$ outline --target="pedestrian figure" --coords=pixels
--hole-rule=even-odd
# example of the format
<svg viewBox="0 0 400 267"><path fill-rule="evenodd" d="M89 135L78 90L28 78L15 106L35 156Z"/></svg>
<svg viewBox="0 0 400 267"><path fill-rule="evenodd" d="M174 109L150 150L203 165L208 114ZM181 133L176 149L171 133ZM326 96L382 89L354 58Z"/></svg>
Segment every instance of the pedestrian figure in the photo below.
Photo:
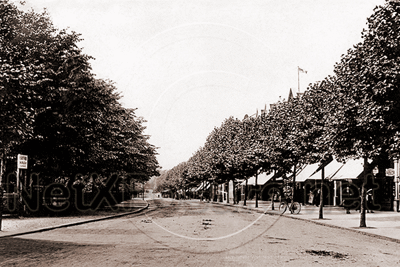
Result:
<svg viewBox="0 0 400 267"><path fill-rule="evenodd" d="M283 188L283 198L284 202L289 203L291 203L292 199L292 190L290 186L286 186L284 187Z"/></svg>
<svg viewBox="0 0 400 267"><path fill-rule="evenodd" d="M314 204L314 195L313 191L310 191L309 196L309 204L312 205Z"/></svg>
<svg viewBox="0 0 400 267"><path fill-rule="evenodd" d="M320 198L320 189L318 189L314 197L314 203L317 207L319 206Z"/></svg>
<svg viewBox="0 0 400 267"><path fill-rule="evenodd" d="M373 198L372 189L369 189L366 194L366 207L367 213L371 212L372 213L374 212L370 209L373 205Z"/></svg>
<svg viewBox="0 0 400 267"><path fill-rule="evenodd" d="M239 204L241 199L241 190L240 189L236 189L236 200L237 204Z"/></svg>

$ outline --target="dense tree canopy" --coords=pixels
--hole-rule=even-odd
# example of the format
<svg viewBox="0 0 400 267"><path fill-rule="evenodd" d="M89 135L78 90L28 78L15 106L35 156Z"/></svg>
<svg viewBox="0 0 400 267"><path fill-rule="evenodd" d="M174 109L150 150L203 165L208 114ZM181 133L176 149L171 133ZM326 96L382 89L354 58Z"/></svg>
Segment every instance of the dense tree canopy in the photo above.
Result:
<svg viewBox="0 0 400 267"><path fill-rule="evenodd" d="M65 30L59 30L54 27L47 13L25 12L18 9L16 5L6 0L0 0L0 9L0 157L2 166L0 170L3 174L6 159L12 160L18 154L28 154L30 162L30 170L45 176L55 177L64 176L74 177L78 173L86 173L95 172L106 176L112 173L138 173L148 178L158 173L158 163L156 159L156 148L148 142L148 136L144 135L144 120L135 115L135 110L124 108L119 101L121 97L112 82L94 78L90 65L90 56L84 54L78 44L81 39L79 34Z"/></svg>

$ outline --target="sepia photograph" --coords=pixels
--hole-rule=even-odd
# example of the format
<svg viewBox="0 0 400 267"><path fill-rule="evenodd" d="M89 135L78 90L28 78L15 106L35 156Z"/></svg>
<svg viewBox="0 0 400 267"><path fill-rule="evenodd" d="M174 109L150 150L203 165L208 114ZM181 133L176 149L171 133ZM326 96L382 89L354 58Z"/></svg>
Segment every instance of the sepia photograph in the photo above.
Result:
<svg viewBox="0 0 400 267"><path fill-rule="evenodd" d="M400 0L394 0L195 0L0 0L0 266L391 266L400 266L400 40Z"/></svg>

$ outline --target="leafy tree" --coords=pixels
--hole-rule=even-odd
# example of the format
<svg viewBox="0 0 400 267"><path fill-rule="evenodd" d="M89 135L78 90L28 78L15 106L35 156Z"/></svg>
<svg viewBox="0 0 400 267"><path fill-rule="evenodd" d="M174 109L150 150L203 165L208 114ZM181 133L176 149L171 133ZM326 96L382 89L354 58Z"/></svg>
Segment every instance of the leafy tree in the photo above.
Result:
<svg viewBox="0 0 400 267"><path fill-rule="evenodd" d="M211 163L206 150L204 147L200 147L192 156L187 162L187 174L188 184L193 184L191 185L197 186L201 184L201 182L203 182L214 177L212 175Z"/></svg>
<svg viewBox="0 0 400 267"><path fill-rule="evenodd" d="M182 162L171 169L163 172L161 174L157 181L157 189L158 191L162 191L166 189L170 190L171 192L175 194L182 190L183 193L185 198L186 190L188 185L187 170L188 163L186 162Z"/></svg>
<svg viewBox="0 0 400 267"><path fill-rule="evenodd" d="M368 28L361 33L363 41L357 44L344 55L341 60L335 67L335 74L337 78L335 94L343 100L343 107L335 113L336 118L334 126L337 130L335 148L337 155L342 158L364 158L364 175L368 174L372 168L367 160L377 158L383 153L388 153L390 146L398 146L395 137L399 130L399 125L397 115L400 110L399 72L400 68L399 30L400 26L400 3L396 1L387 1L385 5L376 8L373 15L368 18ZM365 183L363 183L361 194L361 206L360 227L366 227L365 216Z"/></svg>
<svg viewBox="0 0 400 267"><path fill-rule="evenodd" d="M324 188L324 167L331 162L333 153L332 148L332 142L334 134L334 127L330 126L330 121L335 118L332 116L337 108L341 106L341 102L337 102L332 95L335 80L334 77L329 77L320 82L310 85L308 89L302 97L302 112L300 118L303 124L301 140L308 143L308 155L306 155L307 161L308 164L321 163L320 167L321 171L321 181L319 213L319 218L323 220Z"/></svg>
<svg viewBox="0 0 400 267"><path fill-rule="evenodd" d="M227 161L226 154L226 148L224 144L224 135L222 126L215 129L211 132L207 138L205 143L203 152L204 154L203 163L206 168L207 172L207 176L203 177L204 180L211 178L213 178L219 183L227 183L230 173L229 172L230 170Z"/></svg>
<svg viewBox="0 0 400 267"><path fill-rule="evenodd" d="M31 53L35 50L32 46L36 46L40 50L43 46L39 40L45 41L51 39L53 31L51 24L45 15L40 16L32 13L28 14L19 11L16 6L8 1L1 0L0 3L0 15L1 19L0 24L0 123L1 127L0 146L1 150L0 155L1 166L0 175L4 170L4 160L10 152L13 145L17 144L29 136L31 129L32 118L34 89L36 85L44 81L42 74L43 67L39 61L30 60L26 55ZM31 17L37 17L34 22ZM27 21L31 22L27 25Z"/></svg>
<svg viewBox="0 0 400 267"><path fill-rule="evenodd" d="M139 174L142 180L158 174L158 163L156 159L156 148L148 143L148 137L143 134L145 121L135 116L135 110L123 108L119 102L120 96L112 82L93 78L89 61L92 58L82 53L77 44L81 39L79 34L55 29L47 13L23 12L7 0L0 0L0 123L1 127L0 144L1 174L3 170L3 163L8 154L27 153L30 159L31 170L39 172L44 176L55 177L69 176L72 183L76 175L80 173L98 172L100 177L106 177L116 172L127 177L129 173L134 176Z"/></svg>
<svg viewBox="0 0 400 267"><path fill-rule="evenodd" d="M73 33L69 34L64 31L57 31L53 26L46 12L39 14L33 11L25 12L18 10L15 5L6 1L1 1L0 7L2 14L0 43L0 64L1 72L0 83L1 93L0 97L1 105L0 117L2 128L1 143L2 149L1 158L3 159L11 152L12 146L17 145L33 137L33 125L41 114L50 114L52 104L56 105L61 93L69 87L78 87L80 82L84 82L88 79L90 67L87 61L90 58L82 54L75 44L79 39L79 35Z"/></svg>
<svg viewBox="0 0 400 267"><path fill-rule="evenodd" d="M291 172L293 174L291 179L292 187L292 201L294 201L295 195L295 182L296 174L301 167L307 162L308 148L309 143L302 138L303 122L300 117L302 114L301 103L301 99L295 98L291 101L282 103L270 111L268 121L269 123L268 130L264 131L267 137L263 140L269 140L268 145L272 151L273 165L279 171L287 174Z"/></svg>

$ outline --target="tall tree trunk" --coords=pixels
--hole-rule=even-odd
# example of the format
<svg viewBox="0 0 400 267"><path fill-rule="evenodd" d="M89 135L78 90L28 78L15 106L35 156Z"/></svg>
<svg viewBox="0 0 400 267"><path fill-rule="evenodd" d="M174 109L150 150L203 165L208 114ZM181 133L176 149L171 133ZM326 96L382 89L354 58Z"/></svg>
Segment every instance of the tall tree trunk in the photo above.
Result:
<svg viewBox="0 0 400 267"><path fill-rule="evenodd" d="M325 168L324 166L321 170L321 181L320 198L319 215L319 219L323 219L323 214L324 198L324 188L325 172Z"/></svg>
<svg viewBox="0 0 400 267"><path fill-rule="evenodd" d="M233 194L233 204L237 204L236 197L236 192L235 189L236 191L235 187L235 183L232 179Z"/></svg>
<svg viewBox="0 0 400 267"><path fill-rule="evenodd" d="M0 184L0 231L2 231L2 219L3 203L3 187L1 183Z"/></svg>
<svg viewBox="0 0 400 267"><path fill-rule="evenodd" d="M3 184L3 179L5 171L6 161L6 151L4 147L3 150L1 154L0 155L0 184Z"/></svg>
<svg viewBox="0 0 400 267"><path fill-rule="evenodd" d="M2 153L0 156L0 185L2 184L3 180L2 181L3 177L3 168L4 164L3 155Z"/></svg>
<svg viewBox="0 0 400 267"><path fill-rule="evenodd" d="M248 185L248 180L246 177L245 189L244 204L242 205L246 206L247 197Z"/></svg>
<svg viewBox="0 0 400 267"><path fill-rule="evenodd" d="M212 187L211 194L211 201L214 201L215 197L215 183L213 179L211 186L210 184L211 189Z"/></svg>
<svg viewBox="0 0 400 267"><path fill-rule="evenodd" d="M273 188L272 197L271 210L274 210L274 204L275 192L275 188ZM276 176L276 170L274 170L273 183L275 186L276 179L275 174Z"/></svg>
<svg viewBox="0 0 400 267"><path fill-rule="evenodd" d="M295 198L296 181L296 165L298 164L294 164L293 177L292 192L292 197L291 204L293 205Z"/></svg>
<svg viewBox="0 0 400 267"><path fill-rule="evenodd" d="M234 176L232 174L232 186L233 200L234 204L237 204L237 198L236 189Z"/></svg>
<svg viewBox="0 0 400 267"><path fill-rule="evenodd" d="M202 188L201 201L205 200L204 199L205 187L205 181L202 181Z"/></svg>
<svg viewBox="0 0 400 267"><path fill-rule="evenodd" d="M256 191L255 189L256 197L255 207L258 208L258 190L259 192L258 187L258 180L257 182L258 178L258 171L256 171L255 181L255 185Z"/></svg>
<svg viewBox="0 0 400 267"><path fill-rule="evenodd" d="M364 157L364 171L363 173L364 177L361 188L361 201L360 206L360 227L367 227L366 224L366 215L365 208L366 192L365 188L367 177L367 173L369 170L368 166L368 162L367 157Z"/></svg>
<svg viewBox="0 0 400 267"><path fill-rule="evenodd" d="M218 184L214 179L214 199L217 203L218 201Z"/></svg>
<svg viewBox="0 0 400 267"><path fill-rule="evenodd" d="M228 179L227 183L226 192L227 199L227 203L229 203L229 184L230 180Z"/></svg>
<svg viewBox="0 0 400 267"><path fill-rule="evenodd" d="M145 188L144 187L145 185L143 181L143 188L142 193L143 193L142 198L144 201Z"/></svg>

